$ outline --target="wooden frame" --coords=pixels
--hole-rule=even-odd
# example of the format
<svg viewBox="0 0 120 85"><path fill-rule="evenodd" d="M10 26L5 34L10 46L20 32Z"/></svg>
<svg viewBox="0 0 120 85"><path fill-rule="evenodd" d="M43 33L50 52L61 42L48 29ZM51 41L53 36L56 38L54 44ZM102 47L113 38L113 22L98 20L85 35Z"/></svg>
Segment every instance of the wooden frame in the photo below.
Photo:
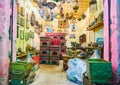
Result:
<svg viewBox="0 0 120 85"><path fill-rule="evenodd" d="M20 39L23 40L24 38L24 31L22 30L20 30Z"/></svg>
<svg viewBox="0 0 120 85"><path fill-rule="evenodd" d="M63 20L58 20L58 28L68 28L69 26L68 20L61 19Z"/></svg>
<svg viewBox="0 0 120 85"><path fill-rule="evenodd" d="M17 26L17 38L19 38L19 26Z"/></svg>
<svg viewBox="0 0 120 85"><path fill-rule="evenodd" d="M76 37L76 34L70 34L70 38L73 39L77 38Z"/></svg>
<svg viewBox="0 0 120 85"><path fill-rule="evenodd" d="M29 39L29 33L27 31L25 34L25 40L28 41Z"/></svg>
<svg viewBox="0 0 120 85"><path fill-rule="evenodd" d="M29 38L35 39L34 38L34 32L30 31L29 32Z"/></svg>

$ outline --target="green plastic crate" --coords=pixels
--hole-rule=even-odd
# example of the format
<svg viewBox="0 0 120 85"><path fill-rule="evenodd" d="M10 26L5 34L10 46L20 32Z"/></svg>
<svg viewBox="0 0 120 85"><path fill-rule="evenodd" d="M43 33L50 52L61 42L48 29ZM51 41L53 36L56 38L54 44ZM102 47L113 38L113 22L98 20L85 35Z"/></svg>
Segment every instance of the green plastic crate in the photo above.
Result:
<svg viewBox="0 0 120 85"><path fill-rule="evenodd" d="M111 63L106 61L102 59L88 59L87 61L88 65L87 63L88 67L87 65L88 70L87 73L88 73L88 77L90 80L90 82L95 83L104 83L112 81L112 68Z"/></svg>
<svg viewBox="0 0 120 85"><path fill-rule="evenodd" d="M10 70L14 70L26 72L24 73L29 74L32 66L31 63L27 62L23 62L19 61L20 62L14 62L10 64Z"/></svg>

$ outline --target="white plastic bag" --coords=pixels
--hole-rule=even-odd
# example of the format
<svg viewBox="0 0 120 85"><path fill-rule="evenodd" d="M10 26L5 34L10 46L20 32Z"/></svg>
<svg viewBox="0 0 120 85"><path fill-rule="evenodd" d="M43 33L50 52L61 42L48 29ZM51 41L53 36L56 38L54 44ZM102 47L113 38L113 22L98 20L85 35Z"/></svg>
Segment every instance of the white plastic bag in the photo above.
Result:
<svg viewBox="0 0 120 85"><path fill-rule="evenodd" d="M82 77L83 79L83 73L85 73L87 68L86 67L86 62L85 64L84 60L77 58L73 58L75 59L70 59L68 62L68 66L67 73L68 79L78 84L82 85L82 80L83 82Z"/></svg>

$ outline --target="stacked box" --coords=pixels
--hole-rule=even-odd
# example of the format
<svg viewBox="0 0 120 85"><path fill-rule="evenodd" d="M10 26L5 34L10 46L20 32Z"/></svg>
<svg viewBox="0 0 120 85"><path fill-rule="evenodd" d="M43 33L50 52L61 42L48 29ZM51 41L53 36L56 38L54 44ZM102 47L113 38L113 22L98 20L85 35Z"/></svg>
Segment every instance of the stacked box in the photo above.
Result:
<svg viewBox="0 0 120 85"><path fill-rule="evenodd" d="M54 41L54 38L56 38L61 41L60 42L58 45L59 46L61 47L59 48L63 50L60 50L60 58L62 61L63 57L62 59L62 54L65 54L66 52L66 38L65 40L66 33L46 33L46 36L51 38L52 40L53 38L53 40L52 44Z"/></svg>
<svg viewBox="0 0 120 85"><path fill-rule="evenodd" d="M40 37L40 46L50 46L51 45L51 41L50 37Z"/></svg>
<svg viewBox="0 0 120 85"><path fill-rule="evenodd" d="M112 68L111 63L106 61L102 59L88 59L87 62L87 69L88 77L90 81L89 80L90 84L91 85L93 83L104 84L109 83L109 85L112 85L112 81L111 83L112 79Z"/></svg>
<svg viewBox="0 0 120 85"><path fill-rule="evenodd" d="M55 57L53 56L59 57L60 55L60 47L58 46L50 46L50 56L52 56Z"/></svg>
<svg viewBox="0 0 120 85"><path fill-rule="evenodd" d="M65 54L66 52L66 46L64 47L61 46L61 50L60 48L61 54Z"/></svg>
<svg viewBox="0 0 120 85"><path fill-rule="evenodd" d="M66 47L66 42L62 42L61 41L60 46L65 47Z"/></svg>
<svg viewBox="0 0 120 85"><path fill-rule="evenodd" d="M49 55L50 57L49 46L51 45L51 41L50 37L40 37L40 63L43 64L49 64Z"/></svg>
<svg viewBox="0 0 120 85"><path fill-rule="evenodd" d="M50 53L49 50L49 46L40 46L40 63L43 64L49 64L49 57Z"/></svg>
<svg viewBox="0 0 120 85"><path fill-rule="evenodd" d="M65 54L66 52L66 44L65 35L61 35L60 38L60 43L61 51L60 49L61 54ZM64 59L62 57L61 55L61 59Z"/></svg>
<svg viewBox="0 0 120 85"><path fill-rule="evenodd" d="M24 71L12 70L11 69L10 75L10 79L21 79L21 80L25 78L26 76Z"/></svg>
<svg viewBox="0 0 120 85"><path fill-rule="evenodd" d="M61 40L65 40L65 36L63 35L61 35L60 38Z"/></svg>
<svg viewBox="0 0 120 85"><path fill-rule="evenodd" d="M40 62L42 64L49 64L49 60L44 58L45 59L41 59Z"/></svg>
<svg viewBox="0 0 120 85"><path fill-rule="evenodd" d="M60 52L60 47L58 46L50 46L50 64L54 64L58 65L59 64Z"/></svg>
<svg viewBox="0 0 120 85"><path fill-rule="evenodd" d="M24 75L29 75L30 71L32 66L31 63L19 61L20 62L14 62L10 64L10 70L13 71L13 70L16 71L22 71L26 74Z"/></svg>
<svg viewBox="0 0 120 85"><path fill-rule="evenodd" d="M26 80L15 79L11 79L11 82L9 82L9 85L26 85Z"/></svg>
<svg viewBox="0 0 120 85"><path fill-rule="evenodd" d="M43 57L49 56L49 49L47 50L45 49L40 51L40 56ZM48 48L49 48L49 47L48 46Z"/></svg>
<svg viewBox="0 0 120 85"><path fill-rule="evenodd" d="M53 65L59 65L59 60L50 60L50 64Z"/></svg>
<svg viewBox="0 0 120 85"><path fill-rule="evenodd" d="M27 62L23 62L19 61L20 62L14 62L10 63L10 73L9 77L11 81L10 80L9 85L26 85L27 80L25 79L29 76L32 66L32 64Z"/></svg>

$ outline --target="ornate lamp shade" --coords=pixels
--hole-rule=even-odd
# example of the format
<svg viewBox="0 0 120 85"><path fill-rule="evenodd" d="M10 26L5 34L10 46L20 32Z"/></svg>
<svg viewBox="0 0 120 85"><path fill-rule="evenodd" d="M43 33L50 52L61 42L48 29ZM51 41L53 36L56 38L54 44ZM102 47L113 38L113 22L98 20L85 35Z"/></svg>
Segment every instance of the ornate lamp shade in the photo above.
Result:
<svg viewBox="0 0 120 85"><path fill-rule="evenodd" d="M74 1L73 4L73 9L76 13L79 8L79 5L77 1Z"/></svg>
<svg viewBox="0 0 120 85"><path fill-rule="evenodd" d="M48 0L43 0L42 4L41 2L37 5L40 7L40 11L39 11L41 18L47 21L53 21L54 19L54 15L52 11L56 6L57 5L53 2L45 2Z"/></svg>
<svg viewBox="0 0 120 85"><path fill-rule="evenodd" d="M89 4L90 8L90 12L95 12L97 9L97 1L95 0L91 0Z"/></svg>
<svg viewBox="0 0 120 85"><path fill-rule="evenodd" d="M52 2L48 2L47 5L48 8L53 9L56 7L56 4Z"/></svg>
<svg viewBox="0 0 120 85"><path fill-rule="evenodd" d="M69 13L66 13L65 17L67 18L65 19L69 19Z"/></svg>
<svg viewBox="0 0 120 85"><path fill-rule="evenodd" d="M56 2L61 2L63 0L52 0Z"/></svg>
<svg viewBox="0 0 120 85"><path fill-rule="evenodd" d="M37 3L39 8L42 8L42 6L47 6L47 0L38 0Z"/></svg>

